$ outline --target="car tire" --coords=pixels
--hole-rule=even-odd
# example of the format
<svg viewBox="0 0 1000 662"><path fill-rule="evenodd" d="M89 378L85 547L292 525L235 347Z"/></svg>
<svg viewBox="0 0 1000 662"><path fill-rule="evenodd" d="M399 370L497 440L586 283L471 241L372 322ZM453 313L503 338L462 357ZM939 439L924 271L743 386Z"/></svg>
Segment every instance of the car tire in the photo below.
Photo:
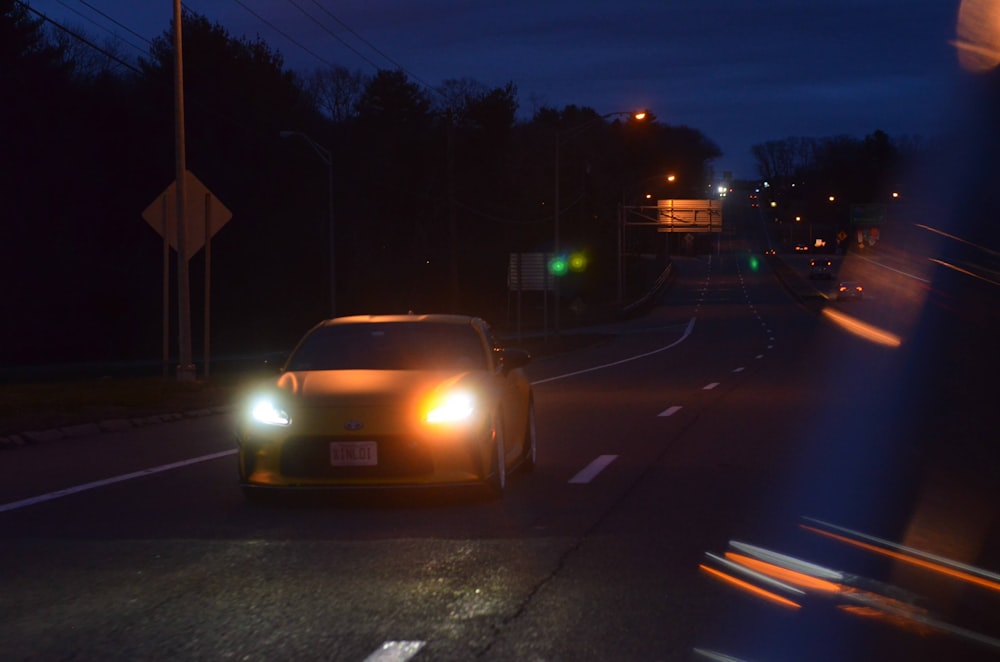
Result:
<svg viewBox="0 0 1000 662"><path fill-rule="evenodd" d="M524 441L524 452L521 464L521 470L526 473L533 472L537 464L537 446L534 408L533 399L530 399L528 406L526 427Z"/></svg>
<svg viewBox="0 0 1000 662"><path fill-rule="evenodd" d="M504 444L505 440L502 415L498 414L495 418L493 426L494 436L493 458L488 479L488 485L491 496L498 499L503 497L506 487L507 478L505 448Z"/></svg>

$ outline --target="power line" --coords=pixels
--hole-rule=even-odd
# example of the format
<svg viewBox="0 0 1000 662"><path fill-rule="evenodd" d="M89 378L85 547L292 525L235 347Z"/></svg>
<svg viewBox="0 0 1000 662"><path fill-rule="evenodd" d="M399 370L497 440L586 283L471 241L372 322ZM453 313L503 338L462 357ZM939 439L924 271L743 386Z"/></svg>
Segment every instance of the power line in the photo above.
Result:
<svg viewBox="0 0 1000 662"><path fill-rule="evenodd" d="M234 2L256 18L271 28L276 32L315 58L329 67L334 68L333 64L321 56L317 54L277 27L270 21L251 9L240 0L232 0Z"/></svg>
<svg viewBox="0 0 1000 662"><path fill-rule="evenodd" d="M345 41L341 37L330 30L316 18L307 12L293 0L287 0L291 5L297 9L304 15L346 47L378 71L380 67L369 59L363 54Z"/></svg>
<svg viewBox="0 0 1000 662"><path fill-rule="evenodd" d="M318 0L309 0L315 5L325 14L352 35L390 63L399 70L404 72L411 78L435 93L441 95L441 91L429 84L413 73L406 68L363 37L356 31L335 15L319 3ZM321 27L335 38L361 57L378 69L379 68L353 48L346 43L342 38L335 34L317 21ZM292 0L287 1L298 8L305 14L306 12Z"/></svg>
<svg viewBox="0 0 1000 662"><path fill-rule="evenodd" d="M85 6L104 18L143 41L148 45L152 45L152 41L148 38L138 33L122 23L90 4L84 0L78 0L79 3ZM65 5L62 0L58 0L60 3ZM133 47L138 48L133 45Z"/></svg>
<svg viewBox="0 0 1000 662"><path fill-rule="evenodd" d="M360 41L389 62L425 87L431 90L439 93L439 91L408 70L401 64L396 61L363 37L357 32L343 21L319 3L318 0L311 0L311 2L330 18ZM346 44L340 37L327 30L332 35L339 40ZM288 1L294 4L293 0Z"/></svg>
<svg viewBox="0 0 1000 662"><path fill-rule="evenodd" d="M56 2L75 14L92 25L111 34L114 37L134 48L141 51L143 49L119 37L105 26L99 23L92 18L72 7L62 0L56 0Z"/></svg>
<svg viewBox="0 0 1000 662"><path fill-rule="evenodd" d="M64 32L124 67L137 74L143 73L137 67L123 60L116 55L97 45L85 37L58 22L53 20L43 13L36 10L26 3L21 0L15 0L15 2L40 18L43 22L47 22L51 24L56 28Z"/></svg>

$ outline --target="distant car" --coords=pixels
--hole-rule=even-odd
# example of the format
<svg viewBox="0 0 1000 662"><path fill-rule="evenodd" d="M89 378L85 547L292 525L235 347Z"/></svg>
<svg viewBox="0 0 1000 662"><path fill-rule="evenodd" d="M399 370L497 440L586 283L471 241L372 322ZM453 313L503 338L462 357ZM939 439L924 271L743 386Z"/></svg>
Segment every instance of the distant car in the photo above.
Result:
<svg viewBox="0 0 1000 662"><path fill-rule="evenodd" d="M796 244L794 247L794 251L797 252L808 252L809 250L809 246L805 244Z"/></svg>
<svg viewBox="0 0 1000 662"><path fill-rule="evenodd" d="M810 260L810 266L809 277L812 279L832 279L833 277L832 260L821 258Z"/></svg>
<svg viewBox="0 0 1000 662"><path fill-rule="evenodd" d="M848 300L852 299L859 300L863 298L863 288L860 283L852 281L846 281L840 283L838 287L837 298L839 300Z"/></svg>
<svg viewBox="0 0 1000 662"><path fill-rule="evenodd" d="M764 251L765 256L766 255L776 255L776 250L772 248L769 248Z"/></svg>
<svg viewBox="0 0 1000 662"><path fill-rule="evenodd" d="M389 315L344 317L325 321L312 328L295 348L277 376L250 395L239 413L237 437L239 480L246 495L252 499L273 490L461 485L486 485L498 497L504 493L507 474L519 467L530 471L536 460L534 405L531 386L522 369L531 359L525 350L501 347L485 320L455 315Z"/></svg>

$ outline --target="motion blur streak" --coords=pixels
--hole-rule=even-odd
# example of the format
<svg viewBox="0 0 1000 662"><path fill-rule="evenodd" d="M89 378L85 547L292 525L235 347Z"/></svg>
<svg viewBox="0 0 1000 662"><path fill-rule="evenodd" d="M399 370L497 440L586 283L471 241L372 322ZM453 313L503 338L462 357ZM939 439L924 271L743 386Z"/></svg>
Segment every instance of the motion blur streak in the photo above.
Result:
<svg viewBox="0 0 1000 662"><path fill-rule="evenodd" d="M890 347L897 347L901 345L901 339L897 335L864 322L841 312L830 308L824 308L823 314L842 328L871 342Z"/></svg>
<svg viewBox="0 0 1000 662"><path fill-rule="evenodd" d="M994 285L1000 285L1000 282L992 280L969 270L950 263L933 258L929 258L931 262L958 272L978 279Z"/></svg>
<svg viewBox="0 0 1000 662"><path fill-rule="evenodd" d="M877 607L839 605L838 608L845 612L864 617L875 618L884 622L924 635L930 634L934 632L941 632L968 640L991 649L1000 650L1000 641L989 636L933 619L920 613L896 613Z"/></svg>
<svg viewBox="0 0 1000 662"><path fill-rule="evenodd" d="M970 574L974 574L980 577L993 580L1000 584L1000 574L963 563L914 548L905 546L897 543L820 520L809 517L802 517L806 520L810 521L818 527L837 531L860 540L866 540L886 548L893 549L955 569L963 570Z"/></svg>
<svg viewBox="0 0 1000 662"><path fill-rule="evenodd" d="M968 71L982 73L990 71L1000 65L1000 3L996 0L964 0L959 7L957 29L957 40L953 43L957 48L960 65Z"/></svg>
<svg viewBox="0 0 1000 662"><path fill-rule="evenodd" d="M754 559L750 557L726 551L725 558L754 570L763 574L793 585L822 592L835 593L839 592L844 588L839 584L816 578L806 574Z"/></svg>
<svg viewBox="0 0 1000 662"><path fill-rule="evenodd" d="M845 612L856 616L875 619L900 628L915 632L924 636L934 633L935 629L914 619L913 617L890 613L880 609L864 606L839 605L838 608Z"/></svg>
<svg viewBox="0 0 1000 662"><path fill-rule="evenodd" d="M961 565L941 558L941 562L931 561L918 556L928 557L932 556L916 550L912 550L916 555L896 551L836 534L806 525L799 525L804 529L856 547L870 551L956 579L983 587L993 591L1000 591L1000 582L992 581L985 577L994 574L977 568L969 568L970 572L959 570L953 566Z"/></svg>
<svg viewBox="0 0 1000 662"><path fill-rule="evenodd" d="M756 571L738 563L716 555L706 551L705 557L726 569L748 577L769 586L794 595L796 597L806 595L805 591Z"/></svg>
<svg viewBox="0 0 1000 662"><path fill-rule="evenodd" d="M923 224L917 223L915 227L937 234L975 248L984 252L994 255L1000 255L999 253L979 244L975 243L941 230Z"/></svg>
<svg viewBox="0 0 1000 662"><path fill-rule="evenodd" d="M760 588L700 563L699 568L703 571L715 577L736 587L785 607L800 609L801 605L769 591Z"/></svg>

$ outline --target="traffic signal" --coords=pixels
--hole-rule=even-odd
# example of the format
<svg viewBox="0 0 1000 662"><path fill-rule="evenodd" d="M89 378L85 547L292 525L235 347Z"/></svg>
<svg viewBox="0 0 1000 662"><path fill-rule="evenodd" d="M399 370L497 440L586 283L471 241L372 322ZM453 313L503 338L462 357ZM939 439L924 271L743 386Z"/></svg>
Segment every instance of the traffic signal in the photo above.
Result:
<svg viewBox="0 0 1000 662"><path fill-rule="evenodd" d="M585 271L588 265L588 259L584 252L577 251L568 255L563 255L553 256L550 260L548 266L550 275L557 276L564 276L571 271L578 273Z"/></svg>
<svg viewBox="0 0 1000 662"><path fill-rule="evenodd" d="M554 276L564 276L568 270L568 263L566 257L561 255L559 256L553 256L549 262L549 273Z"/></svg>
<svg viewBox="0 0 1000 662"><path fill-rule="evenodd" d="M581 252L575 252L569 256L569 268L574 272L583 272L587 266L587 258L585 254Z"/></svg>

